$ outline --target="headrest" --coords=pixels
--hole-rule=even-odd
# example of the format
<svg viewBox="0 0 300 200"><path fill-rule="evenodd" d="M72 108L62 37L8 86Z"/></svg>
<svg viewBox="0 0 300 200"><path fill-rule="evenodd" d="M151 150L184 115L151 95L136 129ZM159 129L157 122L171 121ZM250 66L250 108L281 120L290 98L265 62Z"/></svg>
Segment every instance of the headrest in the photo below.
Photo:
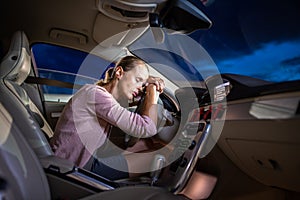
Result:
<svg viewBox="0 0 300 200"><path fill-rule="evenodd" d="M30 52L28 39L27 38L24 32L20 31L17 31L13 36L9 50L5 57L3 59L0 65L0 75L1 79L9 80L21 85L25 79L26 79L30 72L31 66Z"/></svg>

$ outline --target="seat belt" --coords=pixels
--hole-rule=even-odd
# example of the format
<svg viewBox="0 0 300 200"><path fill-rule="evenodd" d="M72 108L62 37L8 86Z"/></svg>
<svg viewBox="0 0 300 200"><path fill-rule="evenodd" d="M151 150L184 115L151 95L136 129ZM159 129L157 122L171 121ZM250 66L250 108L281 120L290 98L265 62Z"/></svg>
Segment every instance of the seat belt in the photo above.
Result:
<svg viewBox="0 0 300 200"><path fill-rule="evenodd" d="M32 84L37 84L53 86L65 88L75 89L79 89L84 85L75 84L67 82L56 80L45 78L30 76L29 75L25 81L25 83Z"/></svg>

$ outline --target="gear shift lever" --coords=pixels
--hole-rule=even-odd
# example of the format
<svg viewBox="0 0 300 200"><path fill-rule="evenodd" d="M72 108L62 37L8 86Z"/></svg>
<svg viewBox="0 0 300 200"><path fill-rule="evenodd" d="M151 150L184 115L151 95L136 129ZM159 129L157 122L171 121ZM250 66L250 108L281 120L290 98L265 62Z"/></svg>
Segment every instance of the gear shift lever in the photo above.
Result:
<svg viewBox="0 0 300 200"><path fill-rule="evenodd" d="M152 180L151 182L151 186L155 184L155 183L158 179L161 173L162 167L164 166L166 158L162 155L158 154L156 155L155 155L151 168L151 172L150 176Z"/></svg>

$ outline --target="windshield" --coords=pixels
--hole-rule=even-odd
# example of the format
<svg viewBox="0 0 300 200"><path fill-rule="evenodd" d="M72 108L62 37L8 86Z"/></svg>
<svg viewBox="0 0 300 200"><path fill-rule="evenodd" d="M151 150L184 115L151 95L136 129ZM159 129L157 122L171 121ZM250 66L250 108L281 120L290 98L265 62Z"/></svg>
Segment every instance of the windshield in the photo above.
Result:
<svg viewBox="0 0 300 200"><path fill-rule="evenodd" d="M176 84L180 86L185 79L193 81L202 80L211 75L219 73L227 73L244 75L272 82L282 82L296 80L300 80L300 29L299 22L300 12L298 12L300 5L299 1L291 0L285 2L269 0L262 1L254 0L250 1L222 0L209 1L210 3L205 6L198 0L190 1L198 6L209 17L213 23L212 27L207 30L199 30L192 33L188 36L198 44L196 45L184 36L169 34L165 31L165 36L163 44L154 39L151 29L138 41L133 44L129 49L135 54L150 63L160 72L167 75ZM180 42L179 37L183 38L184 43ZM175 73L167 73L173 69Z"/></svg>

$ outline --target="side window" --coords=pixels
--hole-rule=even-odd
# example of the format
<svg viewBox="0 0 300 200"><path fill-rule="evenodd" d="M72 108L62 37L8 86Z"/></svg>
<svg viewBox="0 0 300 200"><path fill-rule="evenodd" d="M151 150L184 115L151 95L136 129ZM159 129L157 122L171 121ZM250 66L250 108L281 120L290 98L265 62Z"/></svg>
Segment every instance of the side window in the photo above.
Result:
<svg viewBox="0 0 300 200"><path fill-rule="evenodd" d="M45 101L67 102L72 95L84 84L93 84L102 77L102 75L107 68L107 67L111 66L111 63L96 56L88 53L77 50L59 46L41 43L37 43L32 46L32 53L35 65L37 69L37 75L42 81L41 87L43 92Z"/></svg>

